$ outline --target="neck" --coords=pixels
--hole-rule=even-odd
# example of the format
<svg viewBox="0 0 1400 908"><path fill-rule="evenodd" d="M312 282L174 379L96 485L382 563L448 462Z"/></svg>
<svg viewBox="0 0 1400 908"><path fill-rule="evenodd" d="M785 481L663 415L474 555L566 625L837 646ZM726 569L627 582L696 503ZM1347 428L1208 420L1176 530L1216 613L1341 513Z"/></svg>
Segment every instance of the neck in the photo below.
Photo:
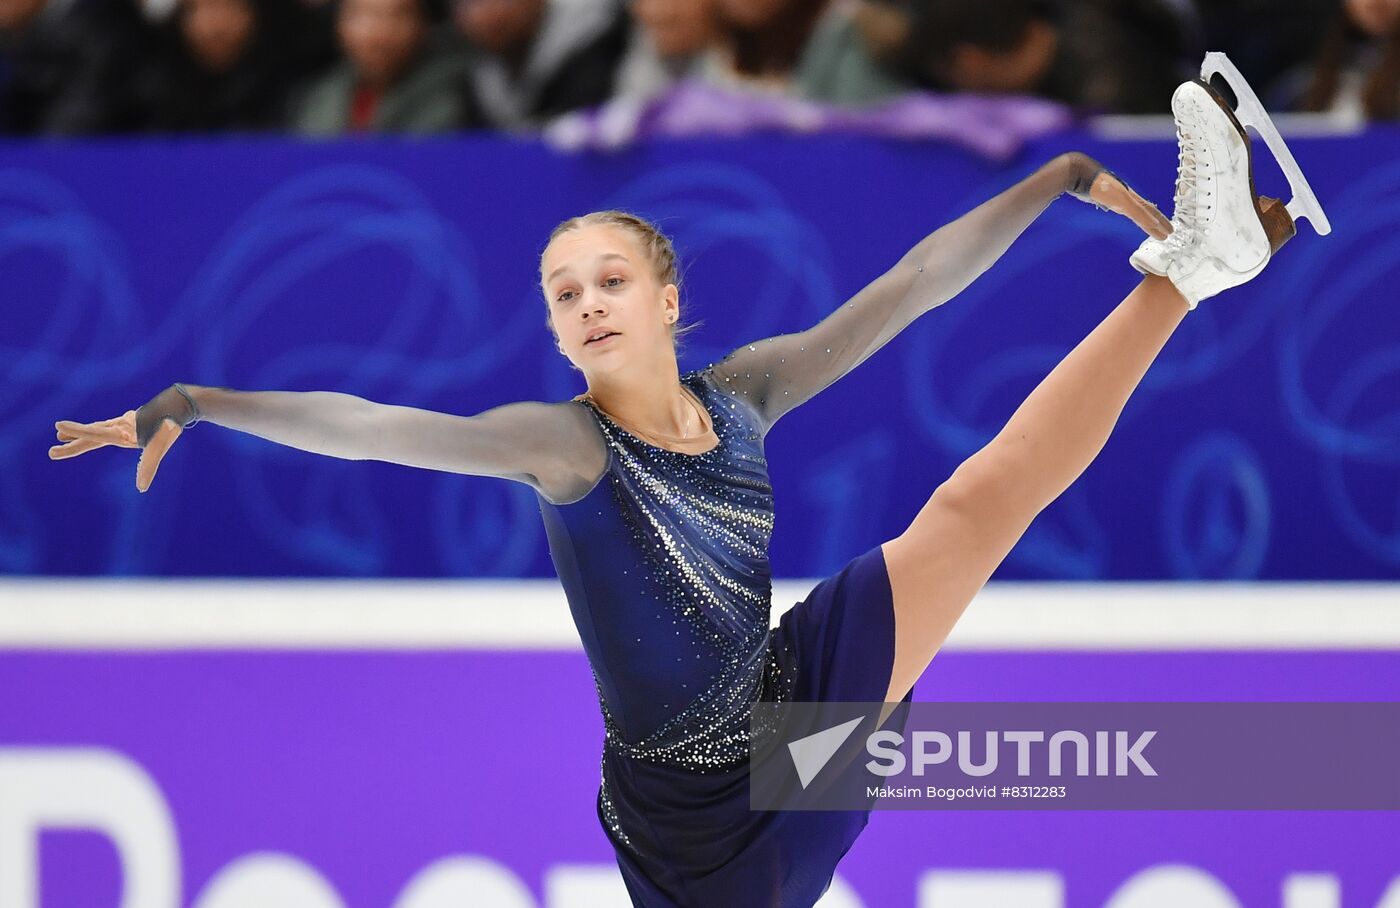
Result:
<svg viewBox="0 0 1400 908"><path fill-rule="evenodd" d="M589 393L595 403L620 423L653 434L677 438L697 436L703 427L692 403L682 392L678 369L674 358L654 369L601 377L589 381Z"/></svg>

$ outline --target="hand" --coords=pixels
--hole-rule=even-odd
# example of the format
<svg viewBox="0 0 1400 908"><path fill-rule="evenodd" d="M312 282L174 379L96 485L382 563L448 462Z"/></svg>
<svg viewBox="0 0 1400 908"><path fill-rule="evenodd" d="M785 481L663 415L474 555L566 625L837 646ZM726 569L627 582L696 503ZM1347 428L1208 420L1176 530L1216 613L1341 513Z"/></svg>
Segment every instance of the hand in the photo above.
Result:
<svg viewBox="0 0 1400 908"><path fill-rule="evenodd" d="M1128 217L1149 235L1157 239L1165 239L1172 231L1171 222L1166 219L1155 206L1141 197L1114 174L1093 158L1080 152L1071 152L1061 157L1068 162L1069 171L1067 189L1071 194L1100 208Z"/></svg>
<svg viewBox="0 0 1400 908"><path fill-rule="evenodd" d="M1089 192L1090 200L1099 207L1128 217L1149 235L1159 240L1164 239L1172 232L1172 225L1155 206L1141 197L1109 171L1103 169L1094 179Z"/></svg>
<svg viewBox="0 0 1400 908"><path fill-rule="evenodd" d="M136 484L138 491L147 492L162 459L186 426L197 420L198 414L173 385L139 410L131 410L117 418L86 424L70 421L60 421L55 424L58 439L65 444L50 447L49 455L52 460L66 459L109 445L143 449L137 465Z"/></svg>

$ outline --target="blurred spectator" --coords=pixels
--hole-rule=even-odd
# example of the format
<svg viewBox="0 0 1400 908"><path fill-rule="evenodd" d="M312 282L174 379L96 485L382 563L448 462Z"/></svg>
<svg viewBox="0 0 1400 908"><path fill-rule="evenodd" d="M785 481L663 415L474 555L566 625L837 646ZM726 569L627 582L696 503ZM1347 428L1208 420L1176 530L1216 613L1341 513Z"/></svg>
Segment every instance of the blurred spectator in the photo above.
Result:
<svg viewBox="0 0 1400 908"><path fill-rule="evenodd" d="M1400 0L1346 0L1326 33L1312 65L1297 81L1305 85L1298 106L1302 110L1342 113L1359 120L1400 120Z"/></svg>
<svg viewBox="0 0 1400 908"><path fill-rule="evenodd" d="M299 33L294 45L298 77L320 74L342 60L342 56L337 27L337 17L341 0L280 0L290 21L298 22Z"/></svg>
<svg viewBox="0 0 1400 908"><path fill-rule="evenodd" d="M866 4L858 0L715 0L726 32L715 52L706 56L703 67L705 77L719 84L736 84L777 91L804 99L841 104L861 104L881 100L908 90L909 85L875 59L862 14Z"/></svg>
<svg viewBox="0 0 1400 908"><path fill-rule="evenodd" d="M288 83L306 74L293 50L294 42L311 31L298 6L283 0L179 0L169 21L160 26L156 55L134 81L146 126L160 131L277 129L284 121Z"/></svg>
<svg viewBox="0 0 1400 908"><path fill-rule="evenodd" d="M0 133L61 135L120 132L146 127L164 131L271 129L284 122L303 134L330 135L361 131L428 133L478 126L531 130L567 112L589 110L615 98L618 123L641 116L663 92L690 78L690 108L743 88L747 99L816 101L841 107L888 99L914 86L946 92L1033 95L1068 104L1082 112L1167 114L1174 86L1196 74L1205 49L1225 50L1273 108L1332 111L1354 119L1400 119L1400 0L860 0L0 0Z"/></svg>
<svg viewBox="0 0 1400 908"><path fill-rule="evenodd" d="M346 59L312 83L294 105L292 128L303 134L324 136L367 131L387 131L420 134L443 132L474 125L477 119L463 90L463 65L460 55L433 30L433 11L428 0L339 0L335 18L337 34Z"/></svg>
<svg viewBox="0 0 1400 908"><path fill-rule="evenodd" d="M1296 80L1300 63L1311 60L1318 49L1319 41L1339 8L1341 0L1196 0L1202 24L1205 50L1225 52L1245 76L1267 106L1285 109L1278 102L1281 76ZM1288 103L1297 103L1298 86L1292 85Z"/></svg>
<svg viewBox="0 0 1400 908"><path fill-rule="evenodd" d="M173 14L178 0L139 0L139 4L147 19L153 22L163 21L168 17Z"/></svg>
<svg viewBox="0 0 1400 908"><path fill-rule="evenodd" d="M565 112L602 103L613 94L618 65L626 50L630 25L624 8L614 0L455 0L454 15L458 28L471 45L470 80L475 102L490 124L502 128L530 127Z"/></svg>
<svg viewBox="0 0 1400 908"><path fill-rule="evenodd" d="M632 0L630 7L635 22L627 52L619 68L614 93L618 97L641 98L655 96L696 69L701 54L713 46L719 34L715 0Z"/></svg>
<svg viewBox="0 0 1400 908"><path fill-rule="evenodd" d="M986 0L976 5L956 0L907 0L911 24L907 59L910 70L921 83L938 90L1034 95L1066 103L1088 113L1167 113L1174 88L1201 62L1199 27L1189 7L1167 0L1075 0L1059 4L1048 0Z"/></svg>
<svg viewBox="0 0 1400 908"><path fill-rule="evenodd" d="M140 10L131 0L0 0L0 133L67 135L128 130L136 125L137 117L125 78L141 58L145 37Z"/></svg>

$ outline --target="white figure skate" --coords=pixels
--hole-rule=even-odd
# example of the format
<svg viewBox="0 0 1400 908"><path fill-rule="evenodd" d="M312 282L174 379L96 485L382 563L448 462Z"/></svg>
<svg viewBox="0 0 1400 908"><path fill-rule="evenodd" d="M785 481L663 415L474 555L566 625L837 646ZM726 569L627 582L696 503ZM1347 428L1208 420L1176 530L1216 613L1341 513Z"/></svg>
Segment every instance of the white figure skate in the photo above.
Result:
<svg viewBox="0 0 1400 908"><path fill-rule="evenodd" d="M1232 114L1243 127L1252 127L1259 133L1283 172L1293 193L1293 198L1286 204L1286 210L1294 221L1306 218L1318 235L1328 235L1331 230L1330 223L1316 196L1284 141L1256 95L1244 77L1222 52L1210 52L1204 59L1200 78L1207 83L1217 75L1223 78L1235 95L1238 103Z"/></svg>
<svg viewBox="0 0 1400 908"><path fill-rule="evenodd" d="M1273 199L1260 199L1254 189L1251 145L1247 132L1226 101L1202 80L1181 84L1172 99L1179 144L1179 164L1172 234L1164 240L1148 239L1129 259L1138 271L1169 277L1193 310L1200 300L1248 281L1262 271L1274 253L1296 232L1292 211L1308 218L1320 234L1331 230L1318 202L1251 90L1222 54L1209 54L1204 71L1240 80L1231 84L1249 121L1265 136L1274 135L1279 145L1270 144L1295 190L1295 197L1288 207Z"/></svg>

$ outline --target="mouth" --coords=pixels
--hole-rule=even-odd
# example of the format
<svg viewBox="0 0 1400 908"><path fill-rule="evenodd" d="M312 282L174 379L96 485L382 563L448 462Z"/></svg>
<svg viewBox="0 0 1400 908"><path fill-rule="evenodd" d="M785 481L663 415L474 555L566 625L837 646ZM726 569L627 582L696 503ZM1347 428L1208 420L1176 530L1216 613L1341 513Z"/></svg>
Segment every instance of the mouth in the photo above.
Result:
<svg viewBox="0 0 1400 908"><path fill-rule="evenodd" d="M607 343L611 339L619 335L618 332L610 332L605 333L598 338L589 340L585 342L585 346L601 344Z"/></svg>

